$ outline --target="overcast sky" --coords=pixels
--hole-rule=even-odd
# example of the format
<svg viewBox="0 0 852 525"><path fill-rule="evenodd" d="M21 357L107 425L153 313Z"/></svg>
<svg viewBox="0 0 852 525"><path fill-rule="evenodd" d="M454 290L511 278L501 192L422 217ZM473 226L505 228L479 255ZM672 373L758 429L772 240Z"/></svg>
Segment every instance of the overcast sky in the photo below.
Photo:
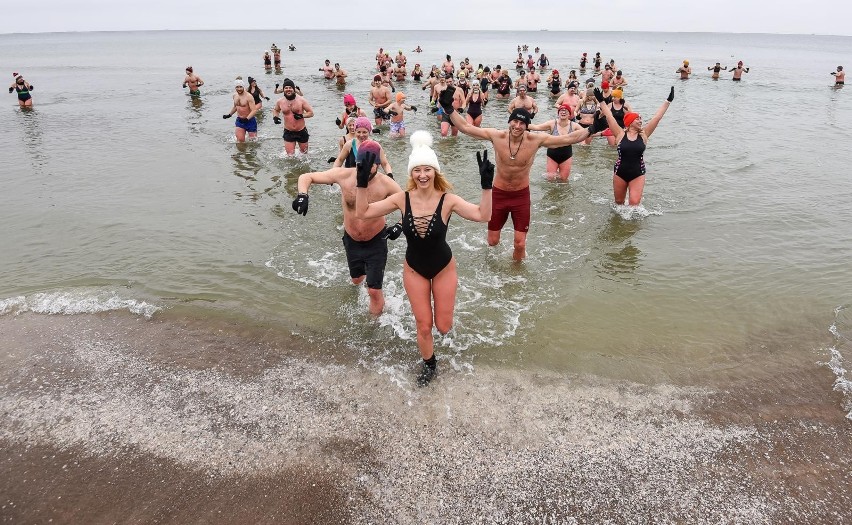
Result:
<svg viewBox="0 0 852 525"><path fill-rule="evenodd" d="M417 1L301 0L285 1L247 0L44 0L28 2L0 0L0 33L33 32L211 29L425 29L563 30L616 31L736 32L852 35L852 2L845 0L768 1L764 0L552 0L421 0Z"/></svg>

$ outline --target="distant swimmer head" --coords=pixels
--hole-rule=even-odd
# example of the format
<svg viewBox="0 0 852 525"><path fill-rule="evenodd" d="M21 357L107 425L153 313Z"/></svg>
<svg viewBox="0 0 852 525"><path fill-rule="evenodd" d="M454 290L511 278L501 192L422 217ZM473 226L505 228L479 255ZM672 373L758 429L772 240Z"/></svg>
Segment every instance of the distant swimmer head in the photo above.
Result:
<svg viewBox="0 0 852 525"><path fill-rule="evenodd" d="M359 116L355 121L355 125L356 129L365 129L369 132L372 132L372 124L368 118L363 116Z"/></svg>
<svg viewBox="0 0 852 525"><path fill-rule="evenodd" d="M616 88L612 90L612 95L614 99L619 99L623 98L623 90L620 88Z"/></svg>
<svg viewBox="0 0 852 525"><path fill-rule="evenodd" d="M412 150L409 156L408 169L409 176L417 166L431 166L436 172L440 172L440 165L436 154L431 147L433 140L431 134L423 130L418 130L413 133L410 138L410 142L412 146Z"/></svg>
<svg viewBox="0 0 852 525"><path fill-rule="evenodd" d="M294 82L290 79L289 78L285 78L282 83L282 88L291 88L295 90L295 86Z"/></svg>
<svg viewBox="0 0 852 525"><path fill-rule="evenodd" d="M837 70L838 72L843 70L843 66L837 66Z"/></svg>
<svg viewBox="0 0 852 525"><path fill-rule="evenodd" d="M257 81L252 77L250 75L247 79L247 81L249 85Z"/></svg>
<svg viewBox="0 0 852 525"><path fill-rule="evenodd" d="M406 96L404 93L400 92L396 92L395 98L397 103L400 103L404 101L406 97Z"/></svg>
<svg viewBox="0 0 852 525"><path fill-rule="evenodd" d="M571 106L567 104L561 104L558 109L558 113L563 113L563 112L567 113L568 117L573 117L573 110Z"/></svg>
<svg viewBox="0 0 852 525"><path fill-rule="evenodd" d="M382 78L380 74L379 76L378 74L374 76L373 79L374 82L381 82Z"/></svg>
<svg viewBox="0 0 852 525"><path fill-rule="evenodd" d="M382 149L380 144L377 142L369 139L364 141L358 146L357 161L360 164L364 162L368 154L372 154L374 156L373 163L375 165L381 165L381 153Z"/></svg>
<svg viewBox="0 0 852 525"><path fill-rule="evenodd" d="M689 65L689 61L688 60L684 60L683 63L684 66L688 66Z"/></svg>
<svg viewBox="0 0 852 525"><path fill-rule="evenodd" d="M352 106L356 105L356 101L355 97L351 94L345 94L343 98L343 101L345 105L352 105Z"/></svg>
<svg viewBox="0 0 852 525"><path fill-rule="evenodd" d="M551 73L553 76L557 76L559 75L559 71L555 69L553 69Z"/></svg>
<svg viewBox="0 0 852 525"><path fill-rule="evenodd" d="M641 121L640 114L633 112L627 112L624 116L623 121L626 128L630 127L633 122L638 119Z"/></svg>
<svg viewBox="0 0 852 525"><path fill-rule="evenodd" d="M621 77L622 75L622 70L618 70L616 74L617 77Z"/></svg>
<svg viewBox="0 0 852 525"><path fill-rule="evenodd" d="M603 81L601 84L601 88L604 90L606 90L610 88L610 85L608 81Z"/></svg>
<svg viewBox="0 0 852 525"><path fill-rule="evenodd" d="M234 83L236 89L237 88L244 88L245 86L243 81L241 77L237 77L237 78Z"/></svg>
<svg viewBox="0 0 852 525"><path fill-rule="evenodd" d="M463 71L459 73L459 79L463 79L466 78L466 72Z"/></svg>
<svg viewBox="0 0 852 525"><path fill-rule="evenodd" d="M186 68L186 72L192 73L193 71L193 67L191 66L187 66Z"/></svg>
<svg viewBox="0 0 852 525"><path fill-rule="evenodd" d="M330 61L329 59L325 59L325 61L324 61L326 65L330 65Z"/></svg>

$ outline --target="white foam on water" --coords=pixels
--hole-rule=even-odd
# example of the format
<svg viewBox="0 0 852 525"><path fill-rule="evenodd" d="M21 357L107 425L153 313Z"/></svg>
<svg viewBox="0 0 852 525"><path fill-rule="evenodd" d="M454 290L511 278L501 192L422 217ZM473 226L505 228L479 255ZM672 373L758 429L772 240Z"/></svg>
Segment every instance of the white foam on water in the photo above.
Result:
<svg viewBox="0 0 852 525"><path fill-rule="evenodd" d="M841 316L843 311L848 307L840 306L834 309L835 319L829 328L830 333L834 336L835 344L828 349L831 356L829 362L820 362L819 364L827 367L835 374L836 378L832 389L842 393L844 397L844 410L847 411L846 418L852 420L852 377L848 376L848 372L844 366L844 357L840 350L847 348L849 339L842 333L838 327L838 320Z"/></svg>
<svg viewBox="0 0 852 525"><path fill-rule="evenodd" d="M141 300L123 298L113 291L85 289L65 291L37 293L26 296L18 296L0 300L0 315L12 314L16 315L26 312L53 315L61 314L68 315L124 310L149 319L162 308Z"/></svg>
<svg viewBox="0 0 852 525"><path fill-rule="evenodd" d="M266 262L265 266L276 271L277 276L320 288L328 288L341 285L348 281L348 271L341 251L327 251L319 253L310 253L306 252L308 259L304 264L286 254L274 255ZM305 246L306 250L314 250L309 246Z"/></svg>
<svg viewBox="0 0 852 525"><path fill-rule="evenodd" d="M611 207L613 211L625 220L640 220L652 215L661 215L663 214L662 210L658 207L650 210L644 207L641 203L637 206L619 205L612 202Z"/></svg>

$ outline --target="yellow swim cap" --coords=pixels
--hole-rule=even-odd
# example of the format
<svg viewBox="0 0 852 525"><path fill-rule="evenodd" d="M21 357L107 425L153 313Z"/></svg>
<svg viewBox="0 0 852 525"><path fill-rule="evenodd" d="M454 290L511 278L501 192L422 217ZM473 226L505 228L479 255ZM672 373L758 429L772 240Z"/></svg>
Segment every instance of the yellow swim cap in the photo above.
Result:
<svg viewBox="0 0 852 525"><path fill-rule="evenodd" d="M617 88L612 90L612 97L615 98L623 98L623 91L621 88Z"/></svg>
<svg viewBox="0 0 852 525"><path fill-rule="evenodd" d="M687 66L689 65L689 61L688 60L684 60L683 63L683 64Z"/></svg>

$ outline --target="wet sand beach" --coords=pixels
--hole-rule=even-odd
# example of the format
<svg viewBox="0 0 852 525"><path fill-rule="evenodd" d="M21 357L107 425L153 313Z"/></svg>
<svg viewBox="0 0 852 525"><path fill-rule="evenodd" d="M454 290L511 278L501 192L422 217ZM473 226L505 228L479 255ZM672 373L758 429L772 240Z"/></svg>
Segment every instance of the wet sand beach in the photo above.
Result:
<svg viewBox="0 0 852 525"><path fill-rule="evenodd" d="M852 503L852 423L844 416L841 393L830 391L832 371L805 362L799 370L774 370L768 361L765 377L721 383L691 379L692 385L648 385L532 370L505 370L486 365L456 369L449 365L426 390L360 363L342 348L317 352L306 339L270 325L163 314L149 319L121 312L67 316L24 314L0 317L0 387L2 462L0 520L14 523L850 523ZM793 385L775 379L792 374L799 378Z"/></svg>

